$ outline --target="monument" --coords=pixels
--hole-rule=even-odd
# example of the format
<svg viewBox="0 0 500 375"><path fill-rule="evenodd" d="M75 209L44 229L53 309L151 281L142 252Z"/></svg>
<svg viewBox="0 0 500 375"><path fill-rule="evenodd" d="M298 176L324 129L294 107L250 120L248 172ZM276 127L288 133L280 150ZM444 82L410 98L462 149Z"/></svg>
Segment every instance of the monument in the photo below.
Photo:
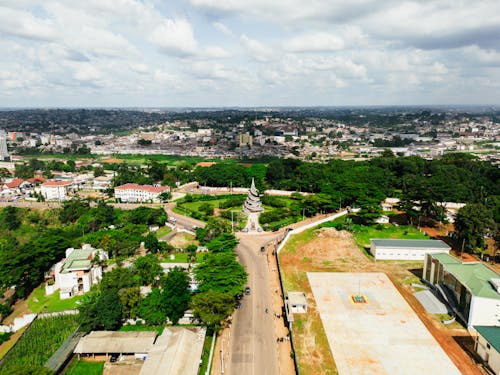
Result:
<svg viewBox="0 0 500 375"><path fill-rule="evenodd" d="M257 190L255 186L254 179L252 179L252 183L246 200L243 206L243 212L247 213L248 217L247 224L244 230L248 232L253 231L257 231L261 233L262 229L259 224L258 216L264 209Z"/></svg>
<svg viewBox="0 0 500 375"><path fill-rule="evenodd" d="M243 210L246 212L251 213L261 212L264 210L262 206L258 192L255 186L254 180L252 177L252 183L246 200L243 206Z"/></svg>

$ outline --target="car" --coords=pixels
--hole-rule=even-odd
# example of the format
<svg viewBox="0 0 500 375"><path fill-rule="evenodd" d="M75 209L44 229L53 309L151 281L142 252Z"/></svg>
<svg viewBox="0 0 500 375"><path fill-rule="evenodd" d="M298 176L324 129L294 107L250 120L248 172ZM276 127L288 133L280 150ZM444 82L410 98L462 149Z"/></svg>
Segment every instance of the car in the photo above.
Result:
<svg viewBox="0 0 500 375"><path fill-rule="evenodd" d="M245 294L248 295L250 294L250 287L247 286L245 289Z"/></svg>
<svg viewBox="0 0 500 375"><path fill-rule="evenodd" d="M169 217L168 220L169 222L174 223L177 221L175 217Z"/></svg>
<svg viewBox="0 0 500 375"><path fill-rule="evenodd" d="M119 354L112 354L110 357L110 362L115 362L117 361L119 356L117 355Z"/></svg>

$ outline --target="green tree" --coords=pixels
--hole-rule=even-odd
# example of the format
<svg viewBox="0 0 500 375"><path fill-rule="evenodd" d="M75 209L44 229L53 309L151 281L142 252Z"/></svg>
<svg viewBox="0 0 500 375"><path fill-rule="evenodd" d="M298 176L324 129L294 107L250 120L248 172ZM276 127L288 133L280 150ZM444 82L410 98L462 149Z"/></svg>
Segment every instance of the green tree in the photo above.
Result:
<svg viewBox="0 0 500 375"><path fill-rule="evenodd" d="M167 275L162 278L161 283L163 291L162 292L166 314L173 324L177 324L178 320L183 316L188 307L190 296L188 289L189 287L189 278L185 271L182 268L176 267L171 269Z"/></svg>
<svg viewBox="0 0 500 375"><path fill-rule="evenodd" d="M195 263L196 261L197 246L193 244L191 244L187 246L186 250L188 263Z"/></svg>
<svg viewBox="0 0 500 375"><path fill-rule="evenodd" d="M243 287L247 280L247 274L241 264L237 262L233 253L216 253L212 254L207 254L204 258L203 262L199 263L194 269L194 273L199 285L199 291L204 292L210 290L218 291L223 293L227 292L234 296L242 292Z"/></svg>
<svg viewBox="0 0 500 375"><path fill-rule="evenodd" d="M487 209L483 204L468 204L458 211L454 224L458 238L461 244L463 243L465 250L471 252L476 250L480 250L484 248L484 238L486 234L494 233L496 226L492 211Z"/></svg>
<svg viewBox="0 0 500 375"><path fill-rule="evenodd" d="M154 288L151 293L142 300L139 306L137 311L137 315L144 319L148 324L157 325L161 324L165 322L167 317L166 314L164 300L159 289L158 288Z"/></svg>
<svg viewBox="0 0 500 375"><path fill-rule="evenodd" d="M21 224L21 220L19 216L20 210L19 208L11 206L6 206L0 213L0 227L10 230L15 230L19 228Z"/></svg>
<svg viewBox="0 0 500 375"><path fill-rule="evenodd" d="M213 252L230 252L235 249L239 241L232 233L224 233L219 236L209 241L206 245L209 250Z"/></svg>
<svg viewBox="0 0 500 375"><path fill-rule="evenodd" d="M134 263L134 267L137 274L138 275L142 285L147 285L154 284L159 276L163 274L163 270L159 263L157 256L153 254L148 254L148 255L137 258Z"/></svg>
<svg viewBox="0 0 500 375"><path fill-rule="evenodd" d="M106 289L101 292L98 301L96 311L97 315L99 318L99 326L107 330L115 330L119 328L122 324L122 317L123 313L122 308L122 304L120 298L118 294L115 290L110 289Z"/></svg>
<svg viewBox="0 0 500 375"><path fill-rule="evenodd" d="M130 318L134 319L137 315L137 310L139 306L142 299L140 292L140 287L133 287L129 288L119 289L119 295L122 306L123 318L127 319Z"/></svg>
<svg viewBox="0 0 500 375"><path fill-rule="evenodd" d="M154 234L150 232L145 238L144 243L144 247L148 250L153 253L157 253L159 251L160 247L159 242L157 238Z"/></svg>
<svg viewBox="0 0 500 375"><path fill-rule="evenodd" d="M221 322L231 315L235 306L235 301L233 295L230 293L213 290L207 290L207 291L194 295L189 306L193 309L194 316L202 320L206 325L211 327L218 332Z"/></svg>

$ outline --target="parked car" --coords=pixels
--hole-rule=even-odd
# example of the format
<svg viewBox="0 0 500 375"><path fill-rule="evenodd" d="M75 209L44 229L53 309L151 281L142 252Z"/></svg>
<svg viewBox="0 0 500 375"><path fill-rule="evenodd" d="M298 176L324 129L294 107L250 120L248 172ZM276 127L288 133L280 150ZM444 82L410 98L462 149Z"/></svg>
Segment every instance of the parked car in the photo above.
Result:
<svg viewBox="0 0 500 375"><path fill-rule="evenodd" d="M245 294L248 295L250 294L250 287L247 286L245 289Z"/></svg>

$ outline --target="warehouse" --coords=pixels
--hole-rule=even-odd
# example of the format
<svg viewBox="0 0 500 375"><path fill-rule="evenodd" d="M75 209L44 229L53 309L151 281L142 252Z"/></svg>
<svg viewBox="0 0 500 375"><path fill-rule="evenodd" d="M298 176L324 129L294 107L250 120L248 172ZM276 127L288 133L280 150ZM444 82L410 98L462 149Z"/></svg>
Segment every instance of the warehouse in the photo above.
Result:
<svg viewBox="0 0 500 375"><path fill-rule="evenodd" d="M440 240L410 240L388 239L370 239L370 251L376 260L408 260L423 261L426 253L449 253L450 248L447 244Z"/></svg>

